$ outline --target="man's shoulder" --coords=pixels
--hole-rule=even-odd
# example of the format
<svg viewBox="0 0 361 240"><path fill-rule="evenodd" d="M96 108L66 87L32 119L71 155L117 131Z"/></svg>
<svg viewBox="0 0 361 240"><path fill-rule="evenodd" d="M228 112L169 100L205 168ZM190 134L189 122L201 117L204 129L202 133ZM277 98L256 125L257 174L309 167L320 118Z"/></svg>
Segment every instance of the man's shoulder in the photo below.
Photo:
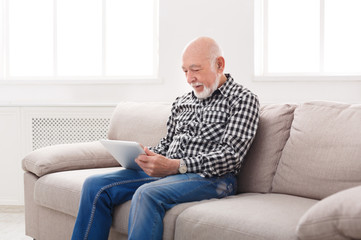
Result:
<svg viewBox="0 0 361 240"><path fill-rule="evenodd" d="M258 99L258 96L249 89L238 83L233 81L231 85L230 86L229 97L234 99L234 100L238 99L239 100L245 99L247 98Z"/></svg>
<svg viewBox="0 0 361 240"><path fill-rule="evenodd" d="M224 96L234 98L238 98L240 99L244 97L251 96L253 97L256 96L252 91L245 87L241 84L236 82L232 76L230 76L232 75L228 73L224 75L227 77L227 80L223 87L222 85L219 89Z"/></svg>

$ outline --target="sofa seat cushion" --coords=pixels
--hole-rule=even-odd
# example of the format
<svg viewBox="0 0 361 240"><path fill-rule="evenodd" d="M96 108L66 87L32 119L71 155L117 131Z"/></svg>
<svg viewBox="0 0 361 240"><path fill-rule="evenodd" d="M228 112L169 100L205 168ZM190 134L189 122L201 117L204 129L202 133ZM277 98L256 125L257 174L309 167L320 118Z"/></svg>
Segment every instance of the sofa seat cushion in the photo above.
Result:
<svg viewBox="0 0 361 240"><path fill-rule="evenodd" d="M177 219L180 213L181 213L186 209L199 203L200 202L190 202L186 203L177 205L168 211L166 213L163 220L164 225L163 234L163 240L174 240L174 233ZM131 205L131 201L129 201L115 208L113 219L113 223L112 228L118 232L127 235L128 229L128 218L130 210Z"/></svg>
<svg viewBox="0 0 361 240"><path fill-rule="evenodd" d="M35 184L34 195L34 201L41 206L45 207L62 212L75 217L77 215L81 193L82 186L86 178L92 175L105 173L115 171L121 167L116 168L102 168L94 169L78 170L59 172L45 175L37 180Z"/></svg>
<svg viewBox="0 0 361 240"><path fill-rule="evenodd" d="M357 105L326 102L311 102L300 105L295 111L294 116L294 120L291 127L290 136L284 148L272 186L273 192L297 195L299 196L317 199L321 199L342 190L359 185L361 184L361 116L361 105Z"/></svg>
<svg viewBox="0 0 361 240"><path fill-rule="evenodd" d="M215 201L198 204L187 209L178 217L176 225L175 240L189 240L206 239L210 240L229 239L240 239L245 240L266 239L289 240L297 238L295 229L300 218L308 209L319 201L315 200L280 194L268 194L249 193L238 195Z"/></svg>
<svg viewBox="0 0 361 240"><path fill-rule="evenodd" d="M114 168L103 168L95 169L77 170L60 172L56 173L48 174L38 179L35 184L34 197L35 203L41 206L76 217L78 210L82 186L86 178L92 175L106 173L115 171L121 167L116 167ZM165 240L174 238L174 231L177 217L182 212L189 207L196 205L199 202L193 202L177 205L167 212L164 218L164 228L163 239ZM128 219L131 201L128 202L116 207L113 214L113 224L112 226L113 230L126 235L128 227Z"/></svg>

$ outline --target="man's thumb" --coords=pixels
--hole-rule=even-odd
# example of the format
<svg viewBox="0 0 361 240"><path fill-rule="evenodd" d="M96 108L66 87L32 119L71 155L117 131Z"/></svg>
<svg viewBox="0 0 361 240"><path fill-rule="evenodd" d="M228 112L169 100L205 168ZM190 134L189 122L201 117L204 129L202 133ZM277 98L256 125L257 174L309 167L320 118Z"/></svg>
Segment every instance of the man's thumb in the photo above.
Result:
<svg viewBox="0 0 361 240"><path fill-rule="evenodd" d="M153 156L157 154L153 152L146 147L145 146L144 150L146 154L146 155L151 156Z"/></svg>

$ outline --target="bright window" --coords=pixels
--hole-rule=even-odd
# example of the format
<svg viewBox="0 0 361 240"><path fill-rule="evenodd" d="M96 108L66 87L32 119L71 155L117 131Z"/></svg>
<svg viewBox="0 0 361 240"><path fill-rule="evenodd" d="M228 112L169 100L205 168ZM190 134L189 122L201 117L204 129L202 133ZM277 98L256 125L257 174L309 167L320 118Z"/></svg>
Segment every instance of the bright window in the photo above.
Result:
<svg viewBox="0 0 361 240"><path fill-rule="evenodd" d="M157 78L158 72L158 0L22 0L0 0L0 10L3 16L0 20L0 66L1 80L11 81L16 80L62 80L93 80L150 79Z"/></svg>
<svg viewBox="0 0 361 240"><path fill-rule="evenodd" d="M260 79L282 79L282 77L298 79L340 79L361 80L361 33L360 29L361 21L361 0L255 0L255 75Z"/></svg>

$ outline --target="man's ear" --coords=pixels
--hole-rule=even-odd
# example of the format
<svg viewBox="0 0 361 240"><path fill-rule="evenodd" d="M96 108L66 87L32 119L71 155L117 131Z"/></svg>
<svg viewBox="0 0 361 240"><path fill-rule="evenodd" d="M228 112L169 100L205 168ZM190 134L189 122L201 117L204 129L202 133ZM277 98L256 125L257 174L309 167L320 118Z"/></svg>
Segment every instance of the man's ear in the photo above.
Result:
<svg viewBox="0 0 361 240"><path fill-rule="evenodd" d="M219 72L223 72L223 71L225 67L225 59L221 56L219 57L218 57L216 62L217 66L216 64L217 70Z"/></svg>

